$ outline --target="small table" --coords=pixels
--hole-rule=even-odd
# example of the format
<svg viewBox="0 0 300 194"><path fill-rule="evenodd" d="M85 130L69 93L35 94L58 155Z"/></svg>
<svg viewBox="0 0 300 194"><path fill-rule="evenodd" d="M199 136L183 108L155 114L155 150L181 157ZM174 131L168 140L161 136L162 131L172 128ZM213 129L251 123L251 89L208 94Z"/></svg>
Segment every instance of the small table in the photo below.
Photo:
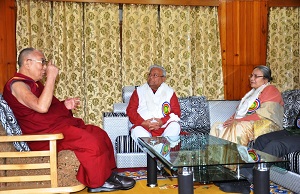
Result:
<svg viewBox="0 0 300 194"><path fill-rule="evenodd" d="M244 179L239 173L239 167L247 163L251 163L254 165L265 165L268 163L276 163L287 162L279 158L257 150L250 150L243 146L209 135L182 135L184 136L168 137L144 137L138 138L138 142L141 147L147 154L147 186L152 187L157 186L157 161L161 162L167 170L173 170L178 172L178 184L179 194L193 194L193 183L196 182L206 183L218 181L222 181Z"/></svg>

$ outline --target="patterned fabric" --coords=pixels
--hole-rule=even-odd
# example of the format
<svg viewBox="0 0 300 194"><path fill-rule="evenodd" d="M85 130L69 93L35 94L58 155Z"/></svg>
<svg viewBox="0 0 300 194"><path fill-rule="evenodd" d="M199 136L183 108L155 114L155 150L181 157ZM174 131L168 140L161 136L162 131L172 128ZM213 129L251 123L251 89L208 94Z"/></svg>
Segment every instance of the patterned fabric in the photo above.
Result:
<svg viewBox="0 0 300 194"><path fill-rule="evenodd" d="M123 85L140 85L146 81L149 64L159 64L165 67L167 74L167 78L166 83L175 90L179 97L196 96L205 95L207 98L220 99L224 98L221 49L218 24L218 7L208 6L190 6L152 5L123 4L122 41L122 75Z"/></svg>
<svg viewBox="0 0 300 194"><path fill-rule="evenodd" d="M272 71L272 76L274 79L273 83L280 91L284 91L294 89L299 89L300 85L299 78L300 68L299 63L300 65L300 35L299 37L300 31L299 25L300 17L300 7L270 7L268 14L268 31L267 52L267 56L266 65L270 67Z"/></svg>
<svg viewBox="0 0 300 194"><path fill-rule="evenodd" d="M111 111L114 102L121 102L122 86L127 85L139 85L145 82L149 65L155 63L163 65L167 69L168 84L178 91L178 97L182 97L194 95L205 95L209 98L218 99L224 99L224 93L222 71L222 63L218 22L218 7L205 6L164 6L160 8L156 5L124 4L121 11L118 4L108 3L94 3L54 1L16 0L17 11L16 36L17 54L24 48L31 46L41 50L45 53L47 59L51 59L59 67L60 71L55 90L55 96L61 99L68 97L80 97L82 107L73 112L75 117L83 118L86 123L102 125L102 111ZM119 46L122 41L122 50ZM67 21L61 18L69 18Z"/></svg>
<svg viewBox="0 0 300 194"><path fill-rule="evenodd" d="M102 125L102 111L112 111L112 103L121 101L121 94L122 80L120 78L122 74L121 70L120 35L120 24L119 4L99 3L67 2L59 2L28 0L16 0L17 9L16 36L17 52L26 47L34 47L44 52L47 59L52 60L60 69L55 91L55 96L62 100L68 97L81 97L81 108L73 112L75 117L82 118L86 123L98 125ZM68 21L61 18L69 18Z"/></svg>
<svg viewBox="0 0 300 194"><path fill-rule="evenodd" d="M275 131L277 131L283 129L277 125L273 122L268 119L260 119L256 121L255 120L253 125L254 131L254 139L255 139L260 136L264 134L269 133Z"/></svg>
<svg viewBox="0 0 300 194"><path fill-rule="evenodd" d="M282 95L284 102L284 110L283 123L283 127L285 128L294 126L294 122L298 113L299 113L300 109L300 90L290 90L283 92Z"/></svg>
<svg viewBox="0 0 300 194"><path fill-rule="evenodd" d="M7 135L11 136L16 135L21 135L22 133L22 132L11 109L8 105L6 101L4 99L2 95L0 95L0 113L1 121L2 125L5 130ZM30 150L26 142L13 142L14 147L19 151L30 151Z"/></svg>
<svg viewBox="0 0 300 194"><path fill-rule="evenodd" d="M120 136L117 137L115 142L116 152L119 153L136 153L143 152L138 145L131 137L130 135Z"/></svg>
<svg viewBox="0 0 300 194"><path fill-rule="evenodd" d="M110 112L104 112L103 115L103 117L126 117L126 114L125 113L117 112L118 113Z"/></svg>
<svg viewBox="0 0 300 194"><path fill-rule="evenodd" d="M282 93L282 95L284 102L284 108L283 127L285 128L294 126L294 122L298 113L299 113L300 109L300 90L287 90ZM289 161L288 168L290 170L293 172L300 174L300 151L296 152L290 153L283 158L287 159Z"/></svg>
<svg viewBox="0 0 300 194"><path fill-rule="evenodd" d="M190 96L192 97L180 98L179 97L179 102L181 109L181 113L180 122L182 129L182 131L184 131L192 133L206 133L208 134L210 130L209 111L208 107L208 103L205 96Z"/></svg>
<svg viewBox="0 0 300 194"><path fill-rule="evenodd" d="M300 151L295 152L291 153L290 153L285 156L284 159L288 160L289 162L289 170L296 173L300 174Z"/></svg>

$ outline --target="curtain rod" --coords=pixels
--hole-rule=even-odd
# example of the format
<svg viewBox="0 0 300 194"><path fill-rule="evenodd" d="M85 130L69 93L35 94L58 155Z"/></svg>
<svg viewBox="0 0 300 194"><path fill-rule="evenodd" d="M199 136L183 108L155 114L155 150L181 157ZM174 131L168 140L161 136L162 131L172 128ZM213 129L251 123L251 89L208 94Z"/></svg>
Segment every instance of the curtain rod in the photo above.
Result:
<svg viewBox="0 0 300 194"><path fill-rule="evenodd" d="M127 4L146 4L165 5L177 5L196 6L219 6L219 0L42 0L45 1L58 1L63 2L61 1L70 2L80 2L103 3L108 3Z"/></svg>
<svg viewBox="0 0 300 194"><path fill-rule="evenodd" d="M61 1L70 2L75 2L106 3L127 4L144 4L165 5L173 5L194 6L218 6L222 3L231 2L237 1L236 2L250 1L248 2L255 1L264 1L268 3L268 7L300 7L300 0L42 0L45 1L58 1L63 2Z"/></svg>

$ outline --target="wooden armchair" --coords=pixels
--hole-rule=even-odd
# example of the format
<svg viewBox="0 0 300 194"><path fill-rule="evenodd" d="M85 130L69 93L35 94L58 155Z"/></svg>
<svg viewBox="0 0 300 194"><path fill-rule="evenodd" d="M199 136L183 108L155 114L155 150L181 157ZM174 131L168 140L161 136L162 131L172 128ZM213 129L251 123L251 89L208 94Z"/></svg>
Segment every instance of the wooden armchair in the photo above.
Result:
<svg viewBox="0 0 300 194"><path fill-rule="evenodd" d="M1 95L0 96L0 116L2 125L0 125L0 193L31 193L69 193L79 191L85 188L76 178L77 171L80 164L73 151L66 150L57 153L57 140L63 139L63 134L27 135L18 134L18 130L14 130L19 127L11 110ZM49 141L50 150L42 151L30 151L28 147L26 148L28 141Z"/></svg>
<svg viewBox="0 0 300 194"><path fill-rule="evenodd" d="M18 141L49 141L50 145L50 150L42 151L30 151L26 152L8 151L2 152L3 148L0 153L0 158L5 160L1 162L0 169L2 171L7 171L1 174L0 180L1 184L1 188L0 193L43 193L68 193L77 191L81 190L85 188L85 186L75 181L75 184L67 186L63 186L57 182L59 181L58 177L57 155L56 146L56 141L63 138L63 134L51 134L49 135L32 135L10 136L0 136L0 143L3 143ZM30 170L36 171L31 173ZM8 144L4 147L10 146Z"/></svg>

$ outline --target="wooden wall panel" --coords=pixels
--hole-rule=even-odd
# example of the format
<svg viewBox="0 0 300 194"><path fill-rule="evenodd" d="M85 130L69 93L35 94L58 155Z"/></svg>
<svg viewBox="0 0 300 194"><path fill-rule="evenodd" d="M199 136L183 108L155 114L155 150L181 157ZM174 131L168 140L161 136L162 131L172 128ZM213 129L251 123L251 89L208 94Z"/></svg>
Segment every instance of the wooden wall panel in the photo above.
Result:
<svg viewBox="0 0 300 194"><path fill-rule="evenodd" d="M13 0L1 0L0 3L0 11L1 13L0 24L0 69L1 73L0 78L0 94L1 92L2 94L4 85L9 78L13 76L16 71L16 57L15 24L15 1Z"/></svg>
<svg viewBox="0 0 300 194"><path fill-rule="evenodd" d="M5 26L5 7L5 3L4 1L0 1L0 12L4 14L0 14L0 73L1 71L0 80L0 93L2 93L3 84L6 80L6 66L4 61L5 53L5 48L4 41L5 37L4 37L6 33L5 30L4 26Z"/></svg>
<svg viewBox="0 0 300 194"><path fill-rule="evenodd" d="M234 100L241 99L244 95L247 92L251 89L249 83L248 75L251 73L253 68L258 65L266 65L266 42L267 36L265 28L267 25L267 6L265 1L256 0L250 1L237 1L231 1L221 2L219 7L220 15L225 14L226 17L220 19L220 25L222 53L224 76L225 99Z"/></svg>

